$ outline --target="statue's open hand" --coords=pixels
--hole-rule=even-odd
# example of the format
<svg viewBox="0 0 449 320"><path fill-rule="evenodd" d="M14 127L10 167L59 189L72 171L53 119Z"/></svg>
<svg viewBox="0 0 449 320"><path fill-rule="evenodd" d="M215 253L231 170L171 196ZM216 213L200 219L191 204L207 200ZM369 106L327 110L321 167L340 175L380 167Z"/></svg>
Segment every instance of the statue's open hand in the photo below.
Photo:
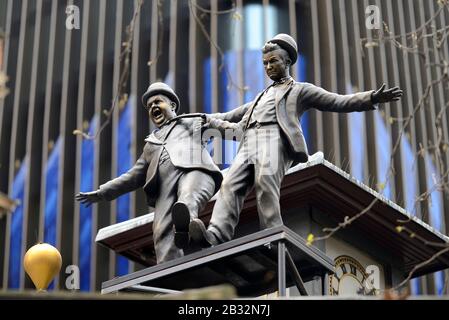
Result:
<svg viewBox="0 0 449 320"><path fill-rule="evenodd" d="M98 192L99 192L97 189L96 191L86 192L82 192L78 193L75 197L76 200L79 201L84 204L88 207L93 203L95 203L101 201L102 199Z"/></svg>
<svg viewBox="0 0 449 320"><path fill-rule="evenodd" d="M403 93L404 92L398 88L400 87L396 87L385 90L386 84L384 83L377 91L373 92L372 97L372 101L374 104L387 102L396 101L400 100L401 97Z"/></svg>

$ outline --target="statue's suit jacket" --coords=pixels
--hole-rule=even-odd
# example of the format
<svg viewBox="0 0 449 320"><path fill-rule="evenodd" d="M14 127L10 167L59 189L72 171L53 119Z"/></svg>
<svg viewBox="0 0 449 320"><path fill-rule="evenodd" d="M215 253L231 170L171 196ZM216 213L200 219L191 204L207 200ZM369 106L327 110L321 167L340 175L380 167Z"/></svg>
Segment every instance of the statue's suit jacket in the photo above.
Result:
<svg viewBox="0 0 449 320"><path fill-rule="evenodd" d="M321 111L341 112L366 111L376 109L376 106L372 104L371 96L374 91L369 91L346 95L342 95L329 92L312 84L297 82L292 79L278 90L275 97L276 113L277 120L295 163L300 162L307 162L308 158L308 154L307 147L300 123L300 118L304 112L311 108L317 109ZM226 113L216 113L212 115L212 122L216 122L211 127L218 127L221 129L237 129L244 132L249 124L253 111L259 100L265 91L262 91L254 100ZM233 123L220 122L222 120ZM238 125L232 124L238 122Z"/></svg>
<svg viewBox="0 0 449 320"><path fill-rule="evenodd" d="M154 207L156 200L159 196L158 179L163 179L163 177L158 177L158 168L161 155L164 147L169 155L172 163L176 168L183 170L193 170L197 169L202 170L210 174L214 180L215 184L215 193L220 188L223 177L219 169L215 164L209 154L205 149L201 139L201 126L199 118L181 118L167 125L168 127L163 129L163 136L158 138L154 132L145 139L146 143L143 152L135 164L129 171L114 179L100 186L100 195L106 200L112 200L125 193L130 192L142 186L146 194L148 205Z"/></svg>

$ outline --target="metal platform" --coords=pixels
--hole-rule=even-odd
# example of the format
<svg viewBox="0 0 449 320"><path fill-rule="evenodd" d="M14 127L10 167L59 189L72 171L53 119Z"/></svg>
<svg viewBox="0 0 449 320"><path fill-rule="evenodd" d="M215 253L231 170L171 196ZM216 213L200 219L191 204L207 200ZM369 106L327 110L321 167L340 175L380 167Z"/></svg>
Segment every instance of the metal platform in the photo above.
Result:
<svg viewBox="0 0 449 320"><path fill-rule="evenodd" d="M307 245L304 239L285 226L280 226L274 228L263 230L216 246L192 253L180 258L107 281L102 284L102 294L120 291L135 291L135 287L141 289L147 287L153 289L158 288L177 291L223 284L230 284L235 287L239 296L254 297L273 292L278 290L280 296L285 296L287 286L296 285L301 295L308 295L302 283L313 279L317 276L322 278L323 285L325 275L333 272L333 261L317 248Z"/></svg>

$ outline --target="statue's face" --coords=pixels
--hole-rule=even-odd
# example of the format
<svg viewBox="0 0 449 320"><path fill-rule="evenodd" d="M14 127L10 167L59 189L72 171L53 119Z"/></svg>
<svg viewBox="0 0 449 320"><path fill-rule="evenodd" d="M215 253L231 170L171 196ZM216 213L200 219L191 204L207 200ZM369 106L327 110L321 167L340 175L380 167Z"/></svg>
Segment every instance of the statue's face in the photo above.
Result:
<svg viewBox="0 0 449 320"><path fill-rule="evenodd" d="M163 95L156 95L149 98L146 105L149 115L154 124L158 127L162 126L164 124L169 120L176 116L175 110L177 105L167 97Z"/></svg>
<svg viewBox="0 0 449 320"><path fill-rule="evenodd" d="M285 50L277 49L263 54L263 62L266 74L271 80L276 81L288 76L288 68Z"/></svg>

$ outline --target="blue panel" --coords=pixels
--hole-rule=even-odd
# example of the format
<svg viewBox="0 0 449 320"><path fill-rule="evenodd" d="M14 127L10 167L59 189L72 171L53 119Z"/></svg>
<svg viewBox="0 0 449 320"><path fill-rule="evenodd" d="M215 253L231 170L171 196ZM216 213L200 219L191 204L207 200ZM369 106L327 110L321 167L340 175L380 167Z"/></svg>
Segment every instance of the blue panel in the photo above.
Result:
<svg viewBox="0 0 449 320"><path fill-rule="evenodd" d="M299 54L298 55L298 59L296 64L297 72L297 81L301 82L305 82L306 81L307 63L306 57Z"/></svg>
<svg viewBox="0 0 449 320"><path fill-rule="evenodd" d="M365 123L365 119L364 114L358 112L354 112L347 115L350 122L349 130L350 132L350 153L351 175L355 177L358 180L362 182L365 180L364 164L366 151L366 147L364 139Z"/></svg>
<svg viewBox="0 0 449 320"><path fill-rule="evenodd" d="M374 113L376 125L376 143L377 161L376 160L377 167L377 179L378 183L385 183L388 172L390 162L391 150L391 140L390 135L387 130L386 126L379 112ZM389 181L381 192L387 198L391 199L391 181Z"/></svg>
<svg viewBox="0 0 449 320"><path fill-rule="evenodd" d="M245 93L244 98L245 103L250 101L254 99L257 95L259 93L265 89L265 85L264 80L265 74L263 66L263 56L261 50L257 49L258 50L244 50L244 82L248 89Z"/></svg>
<svg viewBox="0 0 449 320"><path fill-rule="evenodd" d="M244 15L245 19L243 21L245 25L245 44L246 48L253 50L260 50L265 42L263 33L264 28L263 24L264 20L263 13L263 6L260 4L247 4L244 8Z"/></svg>
<svg viewBox="0 0 449 320"><path fill-rule="evenodd" d="M245 43L246 49L251 49L260 50L266 41L268 40L278 33L278 26L279 10L277 6L273 4L271 5L265 6L261 3L249 3L244 6L244 10L243 14L245 18L243 20L244 25ZM266 31L266 39L264 33L264 28Z"/></svg>
<svg viewBox="0 0 449 320"><path fill-rule="evenodd" d="M416 167L414 159L415 157L410 144L406 137L403 135L401 139L402 169L403 173L404 199L404 203L405 209L409 212L414 215L416 214L416 210L415 203L418 193L416 181Z"/></svg>
<svg viewBox="0 0 449 320"><path fill-rule="evenodd" d="M80 289L84 291L90 291L91 262L92 232L92 206L87 207L81 204L80 207L80 223L79 246ZM83 192L92 191L94 187L93 184L94 176L94 141L85 139L82 143L80 191ZM90 124L89 132L92 136L95 133L97 125L97 116L94 116Z"/></svg>
<svg viewBox="0 0 449 320"><path fill-rule="evenodd" d="M59 162L61 150L61 138L58 138L50 155L47 162L46 169L45 209L44 215L44 242L56 247L56 235L57 217L58 195Z"/></svg>
<svg viewBox="0 0 449 320"><path fill-rule="evenodd" d="M410 281L411 287L411 291L412 295L417 295L422 294L422 290L421 285L420 278L415 278Z"/></svg>
<svg viewBox="0 0 449 320"><path fill-rule="evenodd" d="M17 289L20 287L20 279L22 272L22 245L23 219L24 197L24 192L26 179L28 168L28 158L25 157L18 172L17 173L13 181L11 198L19 202L19 205L15 209L11 216L10 239L10 254L9 261L8 284L8 288Z"/></svg>
<svg viewBox="0 0 449 320"><path fill-rule="evenodd" d="M117 139L116 143L117 157L117 177L129 170L132 165L132 156L131 147L133 116L133 109L135 106L135 97L131 96L119 117L119 121L117 131ZM122 222L128 220L130 216L130 194L128 193L117 198L117 222ZM116 261L116 275L119 276L128 274L128 259L117 254Z"/></svg>
<svg viewBox="0 0 449 320"><path fill-rule="evenodd" d="M427 171L426 175L427 189L432 191L430 195L429 202L430 224L431 222L432 227L436 229L441 232L442 230L442 207L443 209L441 191L437 190L438 189L434 184L439 183L440 177L432 160L430 155L426 154L425 158Z"/></svg>
<svg viewBox="0 0 449 320"><path fill-rule="evenodd" d="M445 282L445 278L444 271L441 271L434 273L435 279L436 290L436 294L440 295L444 295L443 291L444 291Z"/></svg>

